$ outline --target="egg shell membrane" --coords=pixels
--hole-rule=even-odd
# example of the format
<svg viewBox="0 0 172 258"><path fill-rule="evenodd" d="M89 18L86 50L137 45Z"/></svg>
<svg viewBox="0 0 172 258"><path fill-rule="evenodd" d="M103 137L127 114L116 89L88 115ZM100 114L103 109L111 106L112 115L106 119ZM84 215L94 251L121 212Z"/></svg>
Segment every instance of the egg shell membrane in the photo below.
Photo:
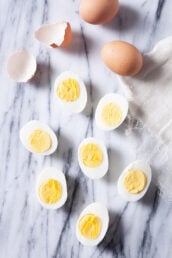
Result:
<svg viewBox="0 0 172 258"><path fill-rule="evenodd" d="M29 151L36 154L41 155L49 155L56 151L58 145L58 141L56 136L52 129L47 125L37 120L31 120L31 121L27 123L21 128L20 133L20 139L25 148ZM51 145L50 149L45 152L41 153L34 152L29 146L29 138L32 132L37 129L44 130L49 134L49 135L51 139Z"/></svg>
<svg viewBox="0 0 172 258"><path fill-rule="evenodd" d="M12 54L9 58L7 62L7 71L9 75L14 81L19 82L28 82L34 75L36 71L37 67L36 60L34 56L31 53L24 49L22 49Z"/></svg>
<svg viewBox="0 0 172 258"><path fill-rule="evenodd" d="M76 228L76 234L78 241L82 243L83 245L88 246L95 246L99 244L103 239L108 229L109 223L109 216L107 208L100 203L95 202L87 206L81 213L77 221ZM97 239L91 240L87 239L81 235L80 231L79 230L79 222L82 217L87 214L93 214L97 216L101 219L102 225L102 229L100 234Z"/></svg>
<svg viewBox="0 0 172 258"><path fill-rule="evenodd" d="M36 32L35 30L35 36L37 40L45 44L50 47L54 48L61 47L65 47L69 45L72 39L72 32L70 24L67 22L57 22L59 23L51 24L45 24L40 27Z"/></svg>
<svg viewBox="0 0 172 258"><path fill-rule="evenodd" d="M98 127L103 130L108 131L113 130L120 126L122 124L126 117L128 112L128 103L127 101L122 95L114 93L109 93L111 94L106 94L105 96L101 98L97 106L95 114L95 120ZM102 111L105 105L109 104L107 103L113 103L119 107L121 109L122 113L122 119L120 123L118 125L114 126L109 126L104 123L102 119Z"/></svg>
<svg viewBox="0 0 172 258"><path fill-rule="evenodd" d="M36 194L38 201L44 208L49 209L57 209L63 206L67 199L67 188L65 176L62 172L57 169L53 167L47 167L49 168L45 168L39 175L37 179L36 186ZM62 189L62 196L60 200L57 203L49 204L44 203L40 198L39 193L39 188L41 184L50 179L54 179L61 183Z"/></svg>
<svg viewBox="0 0 172 258"><path fill-rule="evenodd" d="M91 137L84 139L80 144L78 148L78 159L80 167L82 171L85 175L91 179L97 179L101 178L107 173L109 165L108 158L107 150L106 147L103 142L95 138ZM99 146L103 153L103 162L99 166L92 168L85 166L82 162L80 158L80 150L82 146L90 143L96 144Z"/></svg>
<svg viewBox="0 0 172 258"><path fill-rule="evenodd" d="M149 165L146 162L139 160L133 162L127 166L121 174L118 180L118 182L117 186L119 195L125 200L128 201L136 201L140 199L144 196L147 191L151 181L152 175L151 169ZM126 191L124 184L125 175L126 176L129 170L133 169L137 169L142 171L146 175L147 181L146 186L144 189L144 190L137 194L133 194Z"/></svg>
<svg viewBox="0 0 172 258"><path fill-rule="evenodd" d="M66 71L62 73L56 78L55 83L54 90L55 96L62 108L69 113L78 113L82 112L86 105L87 101L87 94L86 87L84 83L78 75L70 71ZM63 100L58 97L57 92L58 85L64 80L69 79L67 78L72 78L76 80L78 83L80 90L80 94L78 99L74 101L70 102L63 101Z"/></svg>

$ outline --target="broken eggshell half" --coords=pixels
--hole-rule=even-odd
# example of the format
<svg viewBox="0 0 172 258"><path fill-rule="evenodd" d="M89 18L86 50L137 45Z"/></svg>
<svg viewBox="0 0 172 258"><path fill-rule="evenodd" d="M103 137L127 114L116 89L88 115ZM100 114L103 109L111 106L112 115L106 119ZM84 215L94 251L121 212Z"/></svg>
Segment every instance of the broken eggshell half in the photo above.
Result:
<svg viewBox="0 0 172 258"><path fill-rule="evenodd" d="M70 44L72 38L72 34L71 27L69 23L70 22L57 22L59 23L51 24L45 24L40 26L35 32L35 38L42 43L43 43L48 46L54 48L61 47L65 47Z"/></svg>
<svg viewBox="0 0 172 258"><path fill-rule="evenodd" d="M8 60L7 63L7 70L9 75L14 81L19 82L28 82L35 74L37 66L35 57L29 52L27 50L23 49L21 50L19 50L11 55Z"/></svg>

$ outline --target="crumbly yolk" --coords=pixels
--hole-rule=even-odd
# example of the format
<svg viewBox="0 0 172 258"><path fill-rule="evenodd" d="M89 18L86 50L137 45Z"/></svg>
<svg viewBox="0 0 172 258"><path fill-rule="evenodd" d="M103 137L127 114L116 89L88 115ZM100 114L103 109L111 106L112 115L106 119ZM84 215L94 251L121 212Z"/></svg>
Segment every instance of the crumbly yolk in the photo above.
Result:
<svg viewBox="0 0 172 258"><path fill-rule="evenodd" d="M57 202L61 199L62 195L62 188L61 183L54 179L49 179L41 184L39 188L39 194L41 201L47 204L53 204Z"/></svg>
<svg viewBox="0 0 172 258"><path fill-rule="evenodd" d="M102 110L102 119L104 123L108 126L116 126L121 122L122 118L122 112L118 105L117 105L113 103L109 103L105 105Z"/></svg>
<svg viewBox="0 0 172 258"><path fill-rule="evenodd" d="M32 151L33 151L37 153L42 153L50 149L52 142L50 136L46 131L39 129L35 130L31 133L31 134L29 138L29 145Z"/></svg>
<svg viewBox="0 0 172 258"><path fill-rule="evenodd" d="M140 170L134 169L133 170L129 170L127 174L124 179L124 184L126 191L133 194L137 194L144 190L145 187L147 182L147 178L144 172Z"/></svg>
<svg viewBox="0 0 172 258"><path fill-rule="evenodd" d="M102 227L102 223L101 219L97 216L93 214L85 214L79 221L79 231L83 237L84 237L90 240L93 240L99 237Z"/></svg>
<svg viewBox="0 0 172 258"><path fill-rule="evenodd" d="M83 164L88 167L92 167L91 168L99 166L102 163L103 159L103 153L99 146L97 144L89 143L84 145L83 145L80 150L80 157L82 161Z"/></svg>
<svg viewBox="0 0 172 258"><path fill-rule="evenodd" d="M69 78L65 80L64 80L58 85L57 90L56 92L58 97L62 100L67 102L71 102L75 101L79 98L80 92L80 88L78 83L75 79Z"/></svg>

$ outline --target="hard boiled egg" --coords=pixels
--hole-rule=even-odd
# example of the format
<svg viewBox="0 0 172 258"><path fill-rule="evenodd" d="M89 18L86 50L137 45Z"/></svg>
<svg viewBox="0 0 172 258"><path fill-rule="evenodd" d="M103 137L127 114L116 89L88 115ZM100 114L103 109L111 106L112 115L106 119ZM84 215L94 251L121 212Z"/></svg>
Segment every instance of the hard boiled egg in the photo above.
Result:
<svg viewBox="0 0 172 258"><path fill-rule="evenodd" d="M43 170L40 174L37 179L36 188L36 195L39 202L44 208L51 209L57 209L64 205L66 201L67 197L67 190L66 181L65 177L63 173L57 169L53 167L48 167Z"/></svg>
<svg viewBox="0 0 172 258"><path fill-rule="evenodd" d="M31 120L22 127L20 131L20 139L25 148L30 152L39 154L46 155L52 154L56 150L58 145L58 141L56 136L52 129L47 125L37 120Z"/></svg>
<svg viewBox="0 0 172 258"><path fill-rule="evenodd" d="M106 207L100 203L95 202L86 207L81 213L77 222L76 229L76 234L78 241L87 246L95 246L99 244L103 239L107 231L109 223L109 216L108 211Z"/></svg>
<svg viewBox="0 0 172 258"><path fill-rule="evenodd" d="M95 116L96 125L101 129L107 131L109 131L115 129L120 126L125 119L127 115L128 111L128 103L126 99L121 95L113 93L109 93L111 94L106 94L105 96L101 98L96 109Z"/></svg>
<svg viewBox="0 0 172 258"><path fill-rule="evenodd" d="M87 22L93 24L103 24L111 20L117 13L119 9L119 5L118 0L81 0L80 5L80 10L79 8L80 16Z"/></svg>
<svg viewBox="0 0 172 258"><path fill-rule="evenodd" d="M54 24L44 24L39 27L38 30L35 31L35 35L36 39L42 43L43 43L49 47L57 48L58 47L65 47L69 45L71 41L72 37L72 33L70 24L68 23L70 22L58 22Z"/></svg>
<svg viewBox="0 0 172 258"><path fill-rule="evenodd" d="M105 45L102 49L101 54L103 62L114 72L120 75L127 76L132 76L137 74L141 69L143 65L143 61L142 56L138 49L130 43L122 41L113 41L106 44Z"/></svg>
<svg viewBox="0 0 172 258"><path fill-rule="evenodd" d="M87 101L87 93L86 88L84 83L78 75L70 71L66 71L59 75L55 81L55 87L54 87L56 99L57 99L62 108L70 113L77 113L81 112L85 108Z"/></svg>
<svg viewBox="0 0 172 258"><path fill-rule="evenodd" d="M92 179L97 179L102 177L107 173L108 169L108 159L107 150L103 142L95 138L91 137L83 140L80 144L78 150L78 159L80 167L83 173L88 177Z"/></svg>
<svg viewBox="0 0 172 258"><path fill-rule="evenodd" d="M132 162L121 174L119 178L117 186L119 195L127 201L136 201L140 199L144 196L147 191L151 181L151 175L152 175L150 166L146 162L139 160Z"/></svg>

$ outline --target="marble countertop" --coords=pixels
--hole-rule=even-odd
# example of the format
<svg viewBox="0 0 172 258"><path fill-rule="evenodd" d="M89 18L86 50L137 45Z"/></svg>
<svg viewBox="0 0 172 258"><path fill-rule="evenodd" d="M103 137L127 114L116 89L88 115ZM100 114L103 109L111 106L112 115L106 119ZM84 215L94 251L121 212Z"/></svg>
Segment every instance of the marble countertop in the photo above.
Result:
<svg viewBox="0 0 172 258"><path fill-rule="evenodd" d="M104 133L95 127L94 114L95 108L100 97L109 92L122 92L116 75L107 69L102 62L100 56L100 49L108 41L120 39L133 43L143 52L151 50L155 43L164 38L171 35L172 21L171 16L172 4L171 0L132 0L120 0L121 7L118 16L106 25L98 26L89 25L81 20L78 13L79 0L32 0L28 1L18 0L1 0L0 7L0 61L1 69L0 116L0 239L0 258L67 258L72 257L77 258L102 257L109 258L113 257L140 258L171 258L172 224L171 218L172 210L172 203L162 197L156 183L156 174L166 169L166 163L161 161L162 152L158 147L154 138L145 129L141 129L135 120L132 125L127 121L118 129L109 133ZM75 115L66 115L56 104L53 98L53 85L55 77L64 70L71 70L79 74L84 80L87 86L88 94L88 104L85 111L81 114ZM110 214L110 224L108 232L100 245L94 248L84 247L77 241L75 234L75 225L79 214L84 207L94 201L100 201L108 207ZM153 167L154 179L148 192L142 200L136 203L127 203L117 195L116 184L119 175L125 166L137 158L147 159ZM56 211L49 211L41 207L35 197L35 183L36 177L43 168L50 165L55 166L63 170L67 178L68 192L68 199L64 207ZM85 177L80 171L76 155L77 147L82 139L88 136L93 136L103 139L108 147L110 162L110 168L108 174L101 180L93 181ZM59 145L57 152L51 156L43 157L33 155L24 149L19 140L19 130L30 119L38 119L50 125L58 135ZM40 24L54 22L66 19L71 22L74 36L71 45L67 48L62 50L48 49L34 39L33 33ZM37 58L38 68L35 78L27 84L13 82L6 73L5 64L8 57L14 51L24 47L31 51Z"/></svg>

